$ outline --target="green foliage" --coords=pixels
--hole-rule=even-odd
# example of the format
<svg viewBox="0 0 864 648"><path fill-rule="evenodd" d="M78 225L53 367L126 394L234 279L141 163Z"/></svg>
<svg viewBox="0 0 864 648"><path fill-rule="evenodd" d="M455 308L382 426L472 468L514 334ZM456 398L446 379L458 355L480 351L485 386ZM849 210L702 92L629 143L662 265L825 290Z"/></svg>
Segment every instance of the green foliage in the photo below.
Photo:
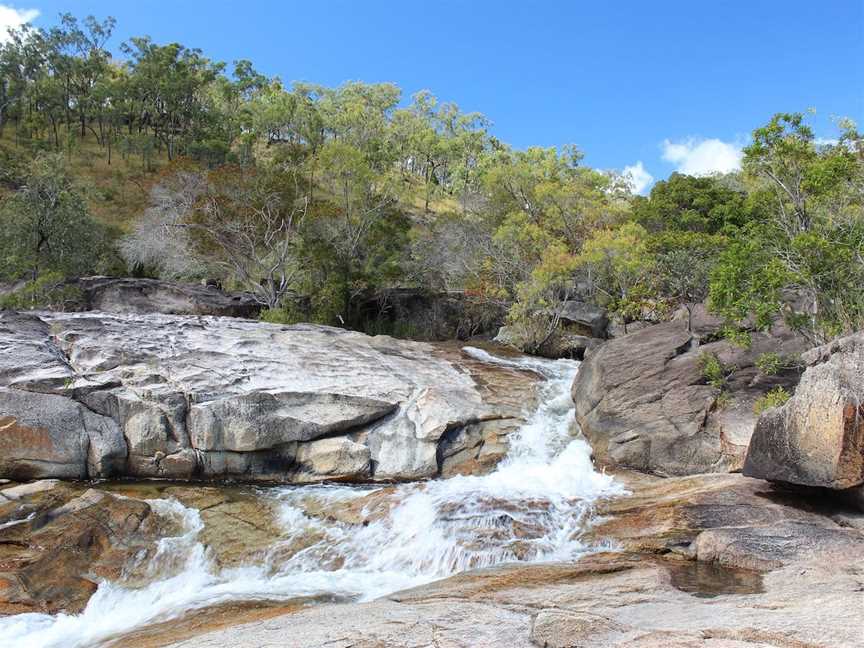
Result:
<svg viewBox="0 0 864 648"><path fill-rule="evenodd" d="M780 372L784 366L783 360L779 354L775 352L766 352L757 357L755 364L761 373L767 376L773 376Z"/></svg>
<svg viewBox="0 0 864 648"><path fill-rule="evenodd" d="M653 235L649 240L648 246L655 259L653 281L658 297L674 304L682 303L689 304L702 302L708 296L710 275L717 261L718 256L728 244L728 237L721 235L714 235L692 232L670 230Z"/></svg>
<svg viewBox="0 0 864 648"><path fill-rule="evenodd" d="M82 295L81 290L73 286L63 285L64 277L57 272L49 272L39 276L35 281L29 281L20 289L0 298L0 309L12 309L17 310L40 309L65 310L68 304L80 302Z"/></svg>
<svg viewBox="0 0 864 648"><path fill-rule="evenodd" d="M105 232L89 216L81 193L75 186L62 156L55 154L39 154L33 160L25 172L22 185L11 197L3 201L0 211L4 226L0 232L0 276L10 279L25 277L35 280L44 272L55 272L68 276L91 273L99 267L100 258L104 255Z"/></svg>
<svg viewBox="0 0 864 648"><path fill-rule="evenodd" d="M864 218L861 187L864 180L864 159L861 155L861 137L850 123L844 124L840 143L835 146L817 146L812 132L800 114L778 114L764 127L754 131L753 144L745 149L744 166L755 186L753 197L769 209L764 219L747 225L721 256L711 276L710 299L714 308L731 322L740 322L752 315L758 328L766 328L772 319L782 314L792 326L816 344L864 326L864 303L860 297L864 283Z"/></svg>
<svg viewBox="0 0 864 648"><path fill-rule="evenodd" d="M749 349L752 344L752 336L750 331L745 328L739 327L728 323L721 328L720 337L729 341L734 345L743 349Z"/></svg>
<svg viewBox="0 0 864 648"><path fill-rule="evenodd" d="M763 243L765 229L758 226L745 227L742 238L734 240L720 255L717 264L711 272L710 283L710 304L713 309L731 322L741 322L750 314L754 315L757 327L767 328L782 306L782 289L789 284L788 270L777 256L772 255Z"/></svg>
<svg viewBox="0 0 864 648"><path fill-rule="evenodd" d="M699 361L703 376L708 384L722 391L726 387L729 375L734 371L734 368L725 366L715 355L705 352L700 355Z"/></svg>
<svg viewBox="0 0 864 648"><path fill-rule="evenodd" d="M802 365L799 358L792 356L781 355L775 352L766 352L757 357L755 364L761 373L767 376L773 376L783 371L798 368Z"/></svg>
<svg viewBox="0 0 864 648"><path fill-rule="evenodd" d="M292 303L288 300L284 300L280 306L272 308L265 308L260 312L259 319L269 323L289 325L303 322L307 320L302 311L296 309Z"/></svg>
<svg viewBox="0 0 864 648"><path fill-rule="evenodd" d="M792 395L781 386L776 386L762 396L758 398L754 404L754 413L759 414L769 409L781 406L787 402Z"/></svg>
<svg viewBox="0 0 864 648"><path fill-rule="evenodd" d="M578 261L570 254L562 243L552 245L542 252L540 261L527 280L518 285L518 298L508 313L508 322L519 330L522 340L521 347L528 352L536 353L547 343L556 331L560 320L560 310L568 295L569 284Z"/></svg>
<svg viewBox="0 0 864 648"><path fill-rule="evenodd" d="M632 197L622 177L582 165L582 153L574 146L513 149L490 135L488 120L422 90L405 103L395 84L351 82L332 88L265 77L244 59L230 67L180 43L157 44L147 37L134 37L121 46L125 59L112 58L108 45L115 21L64 15L50 30L21 27L0 46L0 194L0 278L38 277L47 272L69 275L116 270L115 231L96 225L88 211L126 223L133 212L146 209L120 245L131 271L158 273L172 279L214 277L252 292L266 308L262 317L276 322L309 319L345 326L379 326L362 306L393 287L462 290L504 312L537 349L557 331L563 301L573 298L593 300L622 321L663 318L678 307L706 300L726 319L729 338L745 343L749 330L768 327L780 315L815 344L864 326L864 144L854 125L842 120L837 144L819 144L801 113L780 113L754 132L740 173L698 178L676 173L655 185L648 197Z"/></svg>
<svg viewBox="0 0 864 648"><path fill-rule="evenodd" d="M596 230L585 243L576 261L590 282L591 287L598 300L606 305L610 311L621 316L625 322L638 318L655 294L652 288L653 273L657 262L650 252L648 233L640 224L628 222L616 228Z"/></svg>
<svg viewBox="0 0 864 648"><path fill-rule="evenodd" d="M747 195L743 187L732 187L730 179L714 177L694 177L674 172L668 180L656 182L648 198L638 197L634 200L633 218L651 232L675 231L714 234L721 233L731 234L759 215L753 204L748 204Z"/></svg>

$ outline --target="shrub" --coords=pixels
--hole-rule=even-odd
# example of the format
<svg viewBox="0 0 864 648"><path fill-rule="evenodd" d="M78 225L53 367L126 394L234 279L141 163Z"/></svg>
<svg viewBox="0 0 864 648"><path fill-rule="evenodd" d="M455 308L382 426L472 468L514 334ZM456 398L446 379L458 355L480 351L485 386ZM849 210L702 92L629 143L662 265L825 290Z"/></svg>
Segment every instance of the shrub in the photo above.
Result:
<svg viewBox="0 0 864 648"><path fill-rule="evenodd" d="M710 353L702 353L699 360L703 376L708 384L718 389L723 390L726 386L728 377L732 372L731 368L724 366L720 360L714 355Z"/></svg>
<svg viewBox="0 0 864 648"><path fill-rule="evenodd" d="M781 386L777 386L756 400L754 407L754 411L757 415L769 409L781 406L787 402L792 395Z"/></svg>
<svg viewBox="0 0 864 648"><path fill-rule="evenodd" d="M767 376L773 376L785 370L800 367L800 360L794 356L784 356L774 352L767 352L762 354L757 358L755 363L760 372Z"/></svg>
<svg viewBox="0 0 864 648"><path fill-rule="evenodd" d="M58 273L49 272L41 275L34 281L29 282L18 290L0 299L0 308L16 310L41 309L64 310L70 302L79 302L83 296L79 288L63 284L64 278Z"/></svg>

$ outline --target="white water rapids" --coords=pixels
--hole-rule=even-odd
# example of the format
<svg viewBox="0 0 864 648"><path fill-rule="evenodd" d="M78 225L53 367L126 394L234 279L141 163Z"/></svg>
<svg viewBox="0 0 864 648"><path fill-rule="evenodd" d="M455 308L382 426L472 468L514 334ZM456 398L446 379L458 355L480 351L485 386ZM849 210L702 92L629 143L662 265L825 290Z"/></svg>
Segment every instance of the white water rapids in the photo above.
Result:
<svg viewBox="0 0 864 648"><path fill-rule="evenodd" d="M516 435L511 435L509 453L493 473L395 486L390 510L362 526L305 514L310 504L331 503L369 495L375 488L343 486L281 487L261 490L261 496L277 498L284 535L258 564L219 571L198 538L203 524L197 511L172 500L148 500L159 514L177 517L185 531L179 536L162 539L152 565L154 581L135 589L104 581L79 615L22 614L0 619L0 637L7 648L70 648L97 645L135 628L177 617L188 611L231 601L286 600L310 596L357 600L367 600L473 568L515 561L531 562L573 560L590 549L579 541L588 524L592 505L597 498L621 492L611 477L595 472L587 443L570 435L573 413L570 389L579 363L525 358L502 360L475 348L464 349L477 359L539 372L545 379L540 388L539 405ZM307 538L301 551L280 552L280 547L295 546Z"/></svg>

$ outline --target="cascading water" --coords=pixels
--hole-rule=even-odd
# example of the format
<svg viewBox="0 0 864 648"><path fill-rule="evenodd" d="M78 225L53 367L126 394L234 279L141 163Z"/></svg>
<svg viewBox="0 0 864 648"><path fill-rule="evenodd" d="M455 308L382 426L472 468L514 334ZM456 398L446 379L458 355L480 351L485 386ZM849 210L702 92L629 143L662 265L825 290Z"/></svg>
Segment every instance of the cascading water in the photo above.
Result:
<svg viewBox="0 0 864 648"><path fill-rule="evenodd" d="M9 648L92 646L140 626L182 615L188 611L231 601L292 599L311 596L332 599L367 600L473 568L514 561L536 562L574 559L590 549L579 542L595 499L621 492L611 477L594 471L588 444L569 435L574 415L569 391L579 363L565 360L549 361L531 358L501 359L469 346L464 351L479 360L535 371L544 377L538 407L510 440L509 453L493 473L382 488L339 486L286 487L263 490L261 497L277 498L284 534L259 564L219 571L197 537L203 525L197 511L172 500L150 500L157 513L180 520L184 533L161 541L152 564L153 582L136 590L107 582L101 584L81 615L24 614L0 619L0 634ZM380 494L384 506L362 525L310 514L310 509L329 507Z"/></svg>

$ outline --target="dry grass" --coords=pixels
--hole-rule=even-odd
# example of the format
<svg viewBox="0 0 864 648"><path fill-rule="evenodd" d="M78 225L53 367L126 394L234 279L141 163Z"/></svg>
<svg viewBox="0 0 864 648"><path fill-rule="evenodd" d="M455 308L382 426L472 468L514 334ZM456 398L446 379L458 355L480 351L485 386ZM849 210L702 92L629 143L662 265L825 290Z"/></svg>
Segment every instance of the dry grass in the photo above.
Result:
<svg viewBox="0 0 864 648"><path fill-rule="evenodd" d="M124 160L118 151L112 151L112 160L109 166L106 150L99 146L95 139L89 135L78 142L75 150L67 156L73 175L84 190L91 213L99 221L126 231L146 207L150 190L160 177L160 173L168 164L167 155L155 154L150 162L150 170L145 170L140 157L131 156ZM0 143L14 150L23 151L9 130L0 139ZM0 201L4 195L0 192Z"/></svg>

